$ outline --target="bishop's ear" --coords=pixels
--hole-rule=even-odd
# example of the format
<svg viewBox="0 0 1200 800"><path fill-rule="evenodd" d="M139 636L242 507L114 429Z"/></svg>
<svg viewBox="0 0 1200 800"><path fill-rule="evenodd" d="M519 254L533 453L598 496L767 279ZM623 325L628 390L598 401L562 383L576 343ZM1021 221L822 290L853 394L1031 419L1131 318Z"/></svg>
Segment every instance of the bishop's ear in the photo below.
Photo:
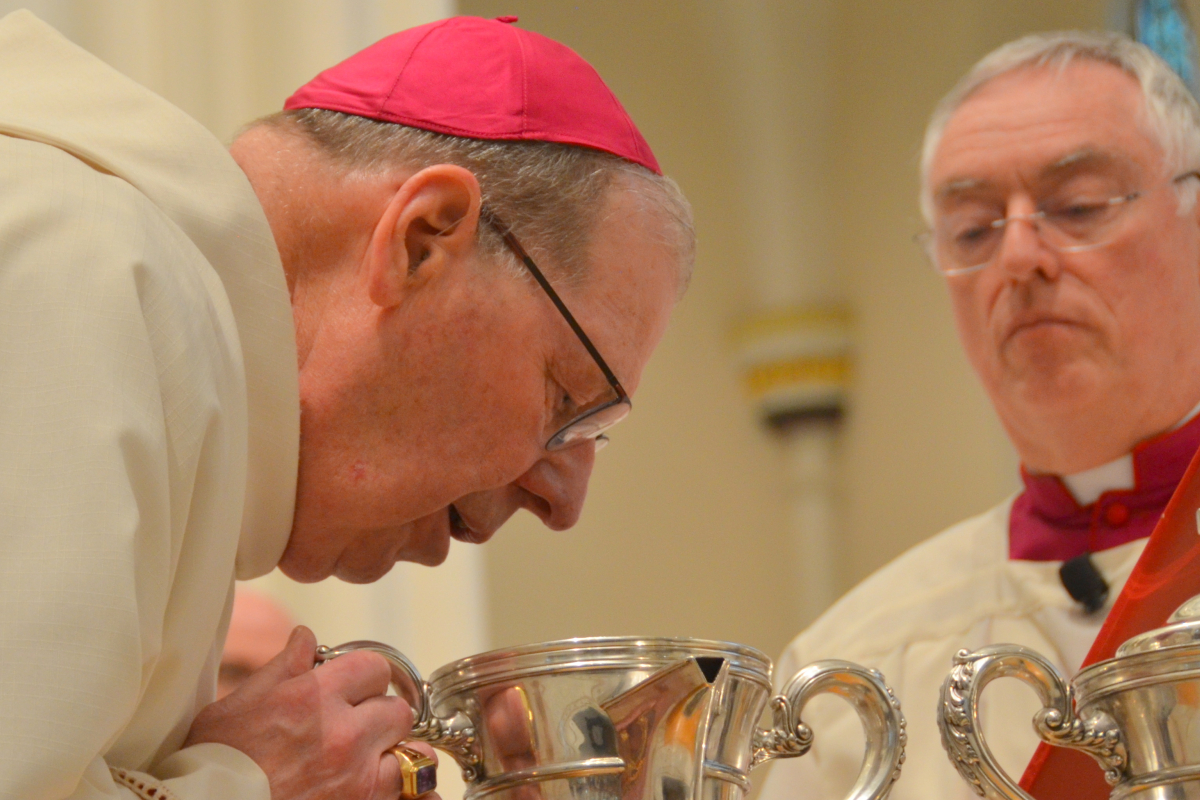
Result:
<svg viewBox="0 0 1200 800"><path fill-rule="evenodd" d="M389 307L398 304L413 283L430 280L456 262L473 254L481 200L479 183L470 171L454 165L442 164L420 170L399 184L374 230L367 254L366 266L370 297L378 306Z"/></svg>

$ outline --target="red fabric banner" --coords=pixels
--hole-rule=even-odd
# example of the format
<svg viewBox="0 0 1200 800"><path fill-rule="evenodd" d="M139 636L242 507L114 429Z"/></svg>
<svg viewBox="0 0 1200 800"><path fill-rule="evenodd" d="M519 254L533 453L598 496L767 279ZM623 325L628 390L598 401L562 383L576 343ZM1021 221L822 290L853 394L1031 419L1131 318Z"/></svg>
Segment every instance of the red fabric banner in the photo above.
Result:
<svg viewBox="0 0 1200 800"><path fill-rule="evenodd" d="M1164 625L1171 613L1188 599L1200 593L1200 537L1198 530L1197 511L1200 505L1200 452L1192 461L1150 537L1143 553L1084 661L1085 666L1113 657L1117 648L1133 636ZM1038 800L1107 800L1111 791L1098 764L1090 757L1080 752L1042 744L1031 760L1020 782L1022 787Z"/></svg>

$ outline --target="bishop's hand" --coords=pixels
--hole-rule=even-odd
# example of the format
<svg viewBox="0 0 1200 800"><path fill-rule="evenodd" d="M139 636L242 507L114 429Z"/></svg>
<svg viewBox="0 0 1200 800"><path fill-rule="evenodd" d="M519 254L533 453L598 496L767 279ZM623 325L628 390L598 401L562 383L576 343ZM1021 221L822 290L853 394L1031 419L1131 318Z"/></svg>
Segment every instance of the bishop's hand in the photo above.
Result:
<svg viewBox="0 0 1200 800"><path fill-rule="evenodd" d="M402 698L387 695L391 670L383 656L363 651L348 653L314 670L316 639L310 630L301 626L294 630L285 649L229 695L203 709L194 721L184 746L209 742L225 744L249 755L268 776L272 800L316 800L327 798L374 800L395 800L400 794L402 782L398 759L387 751L410 734L413 720L412 710ZM409 746L432 753L427 747L413 742ZM439 800L435 793L422 798Z"/></svg>

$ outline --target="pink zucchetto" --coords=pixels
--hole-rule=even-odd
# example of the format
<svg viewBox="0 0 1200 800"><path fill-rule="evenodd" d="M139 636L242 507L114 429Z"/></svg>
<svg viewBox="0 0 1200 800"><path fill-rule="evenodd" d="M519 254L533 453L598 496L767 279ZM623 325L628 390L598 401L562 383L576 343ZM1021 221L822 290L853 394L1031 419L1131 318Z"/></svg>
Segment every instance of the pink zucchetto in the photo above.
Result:
<svg viewBox="0 0 1200 800"><path fill-rule="evenodd" d="M546 37L514 26L515 16L490 20L474 17L455 17L406 30L385 38L322 73L296 91L285 103L285 109L320 108L462 137L495 140L533 140L581 146L608 152L662 174L657 159L625 110L594 69L573 50Z"/></svg>

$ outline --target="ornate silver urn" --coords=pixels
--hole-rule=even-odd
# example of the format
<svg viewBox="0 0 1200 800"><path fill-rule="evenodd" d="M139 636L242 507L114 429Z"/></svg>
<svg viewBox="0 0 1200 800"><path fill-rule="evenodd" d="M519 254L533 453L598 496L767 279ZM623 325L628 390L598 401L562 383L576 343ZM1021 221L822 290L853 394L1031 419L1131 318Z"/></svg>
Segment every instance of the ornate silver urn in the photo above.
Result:
<svg viewBox="0 0 1200 800"><path fill-rule="evenodd" d="M802 709L813 695L827 692L843 697L857 709L868 738L862 770L849 799L882 800L897 776L904 756L905 726L898 704L878 673L843 661L819 661L797 672L780 695L771 698L771 663L762 653L742 645L693 639L613 637L564 640L475 655L438 669L427 683L404 655L378 642L356 642L317 651L321 661L361 648L383 654L393 666L393 687L413 708L415 723L412 735L450 754L462 768L469 800L740 800L750 788L749 770L772 759L801 756L811 747L813 733L801 720ZM769 700L775 722L771 729L757 727Z"/></svg>
<svg viewBox="0 0 1200 800"><path fill-rule="evenodd" d="M997 764L980 732L978 699L985 686L997 677L1015 677L1034 687L1044 706L1032 719L1036 732L1048 744L1085 751L1099 763L1112 787L1111 800L1200 800L1200 599L1197 595L1178 608L1163 627L1126 640L1114 657L1085 668L1068 684L1053 665L1036 652L1016 645L995 645L973 652L961 651L942 689L938 720L944 746L958 770L980 795L995 798L1029 798Z"/></svg>

